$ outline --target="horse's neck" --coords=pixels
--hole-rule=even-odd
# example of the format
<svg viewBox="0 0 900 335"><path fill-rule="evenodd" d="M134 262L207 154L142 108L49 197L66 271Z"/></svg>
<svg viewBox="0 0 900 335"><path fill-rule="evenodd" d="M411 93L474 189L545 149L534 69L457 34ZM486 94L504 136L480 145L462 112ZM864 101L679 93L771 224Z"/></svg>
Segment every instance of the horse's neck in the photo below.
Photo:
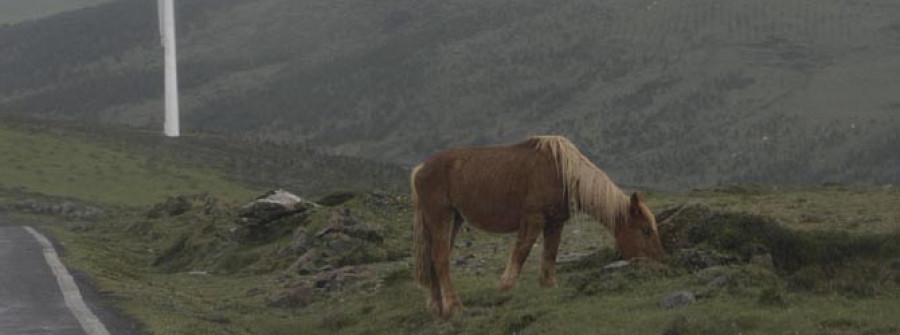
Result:
<svg viewBox="0 0 900 335"><path fill-rule="evenodd" d="M592 184L596 185L598 189L590 191L586 198L578 199L580 201L587 201L587 203L580 203L579 210L587 214L608 228L611 233L615 233L617 227L623 224L627 214L628 197L618 186L614 184L610 178L598 168L594 167L596 175L586 180L578 181L584 185L588 185Z"/></svg>

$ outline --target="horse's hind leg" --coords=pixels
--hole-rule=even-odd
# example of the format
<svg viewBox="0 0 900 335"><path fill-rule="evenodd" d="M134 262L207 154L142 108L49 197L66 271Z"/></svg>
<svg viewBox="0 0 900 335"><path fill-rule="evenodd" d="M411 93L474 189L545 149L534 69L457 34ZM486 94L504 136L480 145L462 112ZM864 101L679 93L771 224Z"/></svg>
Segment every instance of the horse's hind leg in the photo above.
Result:
<svg viewBox="0 0 900 335"><path fill-rule="evenodd" d="M522 266L529 254L538 236L543 229L545 220L544 215L528 215L520 224L516 242L513 248L505 270L498 288L506 292L515 288L515 282L521 271Z"/></svg>
<svg viewBox="0 0 900 335"><path fill-rule="evenodd" d="M539 282L542 287L556 287L556 262L562 231L564 224L560 222L550 222L544 227L543 234L543 244L544 244Z"/></svg>
<svg viewBox="0 0 900 335"><path fill-rule="evenodd" d="M440 304L440 314L445 317L450 317L459 311L462 307L453 287L450 275L450 259L452 248L451 241L455 232L454 215L452 211L447 211L434 218L430 230L432 238L431 256L435 280L432 281L432 302Z"/></svg>

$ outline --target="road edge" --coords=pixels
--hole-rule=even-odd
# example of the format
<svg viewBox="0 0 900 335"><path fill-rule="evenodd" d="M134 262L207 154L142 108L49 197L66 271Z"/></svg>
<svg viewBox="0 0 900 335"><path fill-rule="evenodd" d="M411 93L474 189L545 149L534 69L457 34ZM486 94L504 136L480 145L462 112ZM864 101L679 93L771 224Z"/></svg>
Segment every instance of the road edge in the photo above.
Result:
<svg viewBox="0 0 900 335"><path fill-rule="evenodd" d="M65 304L70 311L77 320L87 335L109 335L110 333L105 326L87 305L84 301L79 287L66 267L59 258L57 253L52 243L41 233L29 226L23 226L24 229L37 240L42 247L45 261L56 278L59 287L63 295Z"/></svg>

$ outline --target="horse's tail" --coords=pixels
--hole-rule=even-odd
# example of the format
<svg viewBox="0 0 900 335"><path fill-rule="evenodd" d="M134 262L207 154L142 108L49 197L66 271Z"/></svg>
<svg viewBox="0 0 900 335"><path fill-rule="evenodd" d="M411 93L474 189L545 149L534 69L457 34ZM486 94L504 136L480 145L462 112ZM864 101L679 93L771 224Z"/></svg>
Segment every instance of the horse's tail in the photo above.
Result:
<svg viewBox="0 0 900 335"><path fill-rule="evenodd" d="M416 175L422 166L422 164L414 168L411 174L411 195L414 207L414 246L415 267L414 272L415 280L419 286L426 289L430 286L432 279L432 265L430 245L431 245L430 236L426 226L425 217L420 204L416 183Z"/></svg>

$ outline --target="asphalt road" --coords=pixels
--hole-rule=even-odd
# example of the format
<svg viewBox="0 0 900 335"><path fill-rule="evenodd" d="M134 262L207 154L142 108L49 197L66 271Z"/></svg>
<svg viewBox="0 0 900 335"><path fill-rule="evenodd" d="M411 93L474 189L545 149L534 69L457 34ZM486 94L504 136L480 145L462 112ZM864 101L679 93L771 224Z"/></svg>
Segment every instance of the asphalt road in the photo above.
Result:
<svg viewBox="0 0 900 335"><path fill-rule="evenodd" d="M29 232L24 226L0 226L0 334L47 334L80 335L105 334L106 329L84 302L77 285L69 273L59 261L50 243L37 232Z"/></svg>

